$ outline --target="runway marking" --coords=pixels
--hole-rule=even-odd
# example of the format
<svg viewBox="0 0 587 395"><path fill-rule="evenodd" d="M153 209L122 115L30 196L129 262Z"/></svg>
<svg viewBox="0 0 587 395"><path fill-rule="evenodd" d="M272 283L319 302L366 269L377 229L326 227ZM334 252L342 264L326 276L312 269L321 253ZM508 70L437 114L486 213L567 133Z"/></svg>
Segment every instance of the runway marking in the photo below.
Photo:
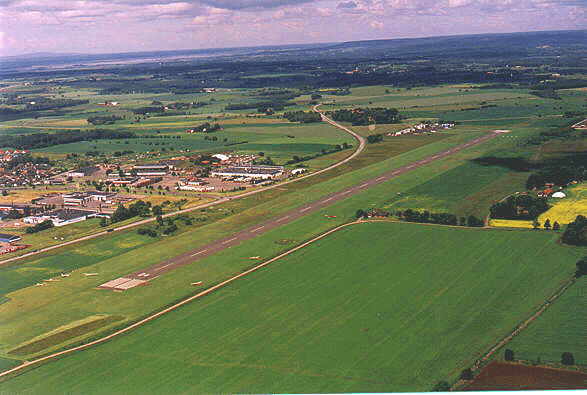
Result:
<svg viewBox="0 0 587 395"><path fill-rule="evenodd" d="M324 203L329 201L333 199L333 197L329 197L331 198L328 198L323 201Z"/></svg>
<svg viewBox="0 0 587 395"><path fill-rule="evenodd" d="M236 236L235 238L232 238L223 242L222 243L222 244L226 244L232 241L236 240Z"/></svg>
<svg viewBox="0 0 587 395"><path fill-rule="evenodd" d="M284 217L283 217L277 220L277 222L281 222L289 218L291 216L289 215Z"/></svg>
<svg viewBox="0 0 587 395"><path fill-rule="evenodd" d="M312 208L313 207L307 207L305 208L300 210L300 212L304 212Z"/></svg>
<svg viewBox="0 0 587 395"><path fill-rule="evenodd" d="M202 250L198 252L191 255L191 256L195 256L203 253L207 251L207 248L206 250ZM166 266L168 266L167 264Z"/></svg>
<svg viewBox="0 0 587 395"><path fill-rule="evenodd" d="M382 176L383 177L380 177L375 180L380 181L386 178Z"/></svg>
<svg viewBox="0 0 587 395"><path fill-rule="evenodd" d="M345 195L351 192L349 189L348 191L342 192L341 195Z"/></svg>
<svg viewBox="0 0 587 395"><path fill-rule="evenodd" d="M266 226L261 226L255 229L251 230L251 232L256 232L261 229L265 227Z"/></svg>

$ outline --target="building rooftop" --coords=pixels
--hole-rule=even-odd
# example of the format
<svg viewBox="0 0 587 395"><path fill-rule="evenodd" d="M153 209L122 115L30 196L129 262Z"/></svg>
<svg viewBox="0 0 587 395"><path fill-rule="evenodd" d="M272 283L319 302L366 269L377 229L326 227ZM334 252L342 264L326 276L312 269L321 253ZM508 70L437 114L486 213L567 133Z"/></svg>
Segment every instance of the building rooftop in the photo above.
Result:
<svg viewBox="0 0 587 395"><path fill-rule="evenodd" d="M47 214L52 218L56 218L62 221L66 221L97 213L94 211L85 210L69 209L58 209Z"/></svg>

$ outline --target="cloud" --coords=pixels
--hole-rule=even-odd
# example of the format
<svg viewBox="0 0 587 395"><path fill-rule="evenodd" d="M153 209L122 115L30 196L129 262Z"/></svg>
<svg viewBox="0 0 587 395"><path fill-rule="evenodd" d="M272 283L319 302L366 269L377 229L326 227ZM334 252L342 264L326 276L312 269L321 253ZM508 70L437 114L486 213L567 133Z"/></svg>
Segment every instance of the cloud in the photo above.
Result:
<svg viewBox="0 0 587 395"><path fill-rule="evenodd" d="M357 3L351 0L352 1L342 2L337 5L338 10L339 9L353 9L358 7Z"/></svg>
<svg viewBox="0 0 587 395"><path fill-rule="evenodd" d="M308 3L316 1L314 0L198 0L203 4L217 8L233 10L260 9L269 9L292 5L298 5L302 3Z"/></svg>

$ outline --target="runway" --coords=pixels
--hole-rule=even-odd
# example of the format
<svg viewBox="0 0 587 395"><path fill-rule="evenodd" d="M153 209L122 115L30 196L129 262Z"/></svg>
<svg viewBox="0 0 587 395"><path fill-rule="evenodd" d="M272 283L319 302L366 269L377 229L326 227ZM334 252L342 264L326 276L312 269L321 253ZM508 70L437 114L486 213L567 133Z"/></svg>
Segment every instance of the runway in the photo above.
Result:
<svg viewBox="0 0 587 395"><path fill-rule="evenodd" d="M258 236L278 227L283 226L309 214L329 206L341 200L402 175L433 162L443 159L463 150L485 142L500 135L500 132L492 132L485 135L412 163L390 171L337 192L332 193L317 200L270 219L265 222L254 225L244 230L162 262L150 266L146 268L113 280L100 286L102 288L122 291L140 285L144 285L149 281L179 267L193 263L231 247Z"/></svg>

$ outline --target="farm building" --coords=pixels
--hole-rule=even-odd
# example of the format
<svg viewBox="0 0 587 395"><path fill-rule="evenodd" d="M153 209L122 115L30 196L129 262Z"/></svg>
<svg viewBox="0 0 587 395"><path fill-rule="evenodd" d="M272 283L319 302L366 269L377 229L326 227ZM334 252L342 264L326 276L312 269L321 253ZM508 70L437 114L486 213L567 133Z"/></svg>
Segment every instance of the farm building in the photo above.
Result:
<svg viewBox="0 0 587 395"><path fill-rule="evenodd" d="M16 235L0 233L0 243L12 243L21 240L21 237Z"/></svg>
<svg viewBox="0 0 587 395"><path fill-rule="evenodd" d="M268 166L252 165L250 166L236 166L220 168L211 172L211 176L216 177L241 177L266 180L276 178L283 174L284 168L281 166Z"/></svg>

